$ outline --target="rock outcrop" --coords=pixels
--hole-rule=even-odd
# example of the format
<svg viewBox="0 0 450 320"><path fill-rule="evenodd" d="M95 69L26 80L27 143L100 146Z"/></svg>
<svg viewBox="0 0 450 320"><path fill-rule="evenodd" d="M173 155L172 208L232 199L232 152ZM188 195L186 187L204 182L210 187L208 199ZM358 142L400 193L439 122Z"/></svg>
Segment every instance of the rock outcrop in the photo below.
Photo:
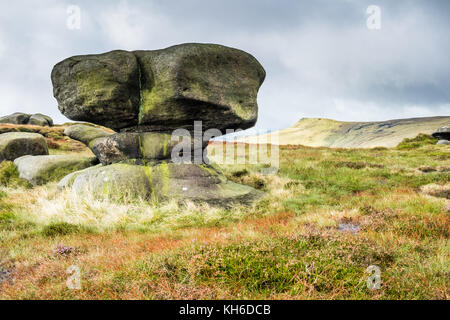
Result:
<svg viewBox="0 0 450 320"><path fill-rule="evenodd" d="M450 128L449 126L445 126L438 129L434 132L432 134L433 137L439 140L437 143L437 144L444 145L450 145Z"/></svg>
<svg viewBox="0 0 450 320"><path fill-rule="evenodd" d="M45 139L42 135L35 133L12 132L10 133L6 133L0 134L0 162L5 160L12 161L20 157L27 155L49 155L48 146Z"/></svg>
<svg viewBox="0 0 450 320"><path fill-rule="evenodd" d="M52 71L52 80L60 111L72 120L87 121L114 129L115 133L82 125L70 126L64 134L86 144L94 153L103 165L66 177L60 187L71 186L78 194L84 190L99 196L121 197L128 193L132 196L156 199L186 199L222 203L233 201L249 200L260 193L251 188L230 182L218 172L206 164L205 152L210 136L204 137L203 133L209 129L216 129L216 136L225 134L224 129L245 129L254 125L257 119L257 93L265 77L265 71L254 57L240 50L212 44L184 44L161 50L145 51L114 51L103 54L71 57L57 64ZM173 131L178 129L183 130L174 136Z"/></svg>
<svg viewBox="0 0 450 320"><path fill-rule="evenodd" d="M31 114L19 113L15 113L7 116L1 117L0 118L0 123L6 123L22 125L26 125L49 126L53 126L53 121L51 117L41 114Z"/></svg>

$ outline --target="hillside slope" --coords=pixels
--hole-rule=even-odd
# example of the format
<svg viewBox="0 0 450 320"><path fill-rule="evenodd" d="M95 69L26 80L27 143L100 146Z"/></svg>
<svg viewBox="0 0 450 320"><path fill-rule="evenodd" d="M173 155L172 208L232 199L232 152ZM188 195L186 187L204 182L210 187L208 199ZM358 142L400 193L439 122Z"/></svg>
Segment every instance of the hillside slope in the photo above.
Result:
<svg viewBox="0 0 450 320"><path fill-rule="evenodd" d="M430 134L440 127L450 125L450 116L448 117L436 117L420 118L402 119L377 122L344 122L320 118L305 118L300 120L293 127L278 131L280 145L302 145L314 147L357 148L388 147L394 147L404 139L416 137L420 133ZM253 137L247 137L239 140L248 143L258 143L258 136Z"/></svg>

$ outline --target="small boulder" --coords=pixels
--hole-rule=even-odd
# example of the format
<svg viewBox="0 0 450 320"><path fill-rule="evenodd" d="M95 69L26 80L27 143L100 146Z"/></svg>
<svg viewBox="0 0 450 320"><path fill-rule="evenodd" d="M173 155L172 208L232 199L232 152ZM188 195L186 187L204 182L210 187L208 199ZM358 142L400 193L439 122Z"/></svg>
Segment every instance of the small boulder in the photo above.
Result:
<svg viewBox="0 0 450 320"><path fill-rule="evenodd" d="M437 143L437 145L450 145L450 140L439 140Z"/></svg>
<svg viewBox="0 0 450 320"><path fill-rule="evenodd" d="M21 125L26 125L47 126L53 126L53 121L51 117L38 113L32 115L18 112L7 116L1 117L0 118L0 123L5 123Z"/></svg>
<svg viewBox="0 0 450 320"><path fill-rule="evenodd" d="M53 126L53 121L50 117L40 114L34 114L33 116L32 114L28 122L29 125L44 126Z"/></svg>
<svg viewBox="0 0 450 320"><path fill-rule="evenodd" d="M0 117L0 123L19 124L28 124L29 118L30 120L30 115L28 114L17 112L6 116Z"/></svg>
<svg viewBox="0 0 450 320"><path fill-rule="evenodd" d="M20 157L27 155L49 155L48 146L45 139L41 134L34 133L14 132L10 133L6 133L0 134L0 162L6 160L12 161Z"/></svg>
<svg viewBox="0 0 450 320"><path fill-rule="evenodd" d="M46 156L26 156L16 159L14 162L18 169L19 173L19 177L28 181L34 185L41 185L51 181L58 180L70 173L90 167L96 164L98 160L94 157L90 157L69 155L48 155Z"/></svg>
<svg viewBox="0 0 450 320"><path fill-rule="evenodd" d="M72 139L79 141L90 147L91 143L92 142L97 139L107 137L112 135L113 133L100 128L95 127L87 125L71 125L65 129L64 134Z"/></svg>

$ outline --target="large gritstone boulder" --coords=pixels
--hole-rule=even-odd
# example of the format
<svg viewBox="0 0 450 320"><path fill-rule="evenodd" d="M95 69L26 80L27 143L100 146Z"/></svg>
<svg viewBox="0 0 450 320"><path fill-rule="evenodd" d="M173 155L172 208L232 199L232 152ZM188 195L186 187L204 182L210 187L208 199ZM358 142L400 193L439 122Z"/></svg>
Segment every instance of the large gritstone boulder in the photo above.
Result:
<svg viewBox="0 0 450 320"><path fill-rule="evenodd" d="M35 133L12 132L10 133L6 133L0 134L0 162L6 160L12 161L20 157L27 155L49 155L48 146L45 139L42 135Z"/></svg>
<svg viewBox="0 0 450 320"><path fill-rule="evenodd" d="M96 164L98 161L95 157L91 157L67 155L49 155L47 156L25 156L17 159L13 162L17 167L19 172L20 178L24 179L35 185L41 185L51 181L58 180L73 172L90 167Z"/></svg>
<svg viewBox="0 0 450 320"><path fill-rule="evenodd" d="M78 193L88 192L94 195L116 198L134 196L149 199L169 199L203 201L220 204L230 203L234 200L246 201L260 195L255 189L230 182L222 175L207 165L206 150L210 138L225 134L225 129L246 129L253 126L257 119L257 93L265 77L265 70L253 56L240 50L213 44L183 44L161 50L128 52L118 51L95 55L78 56L66 59L55 66L52 72L53 91L61 112L72 120L86 121L111 128L114 132L82 125L75 125L66 129L65 134L86 144L101 162L102 166L71 174L61 181L60 188L71 187Z"/></svg>
<svg viewBox="0 0 450 320"><path fill-rule="evenodd" d="M202 120L204 128L232 129L236 128L245 129L254 125L257 118L257 93L265 77L265 71L254 57L240 50L212 44L184 44L161 50L128 52L124 51L114 51L104 54L80 56L69 58L57 64L52 71L52 80L54 88L54 95L58 102L60 111L70 119L90 122L106 126L116 130L123 129L127 131L170 131L180 128L193 129L193 120Z"/></svg>

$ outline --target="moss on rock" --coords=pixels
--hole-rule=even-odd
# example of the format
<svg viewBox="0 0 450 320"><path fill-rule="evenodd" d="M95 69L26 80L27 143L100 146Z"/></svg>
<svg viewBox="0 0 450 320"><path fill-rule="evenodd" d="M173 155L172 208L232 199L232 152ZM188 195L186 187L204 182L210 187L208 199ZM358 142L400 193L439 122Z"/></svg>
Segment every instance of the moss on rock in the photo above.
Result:
<svg viewBox="0 0 450 320"><path fill-rule="evenodd" d="M95 157L90 157L67 155L53 155L49 156L27 156L16 159L15 164L18 168L19 173L21 178L26 180L35 185L41 185L53 181L59 180L68 174L72 172L87 168L96 164L97 160Z"/></svg>

